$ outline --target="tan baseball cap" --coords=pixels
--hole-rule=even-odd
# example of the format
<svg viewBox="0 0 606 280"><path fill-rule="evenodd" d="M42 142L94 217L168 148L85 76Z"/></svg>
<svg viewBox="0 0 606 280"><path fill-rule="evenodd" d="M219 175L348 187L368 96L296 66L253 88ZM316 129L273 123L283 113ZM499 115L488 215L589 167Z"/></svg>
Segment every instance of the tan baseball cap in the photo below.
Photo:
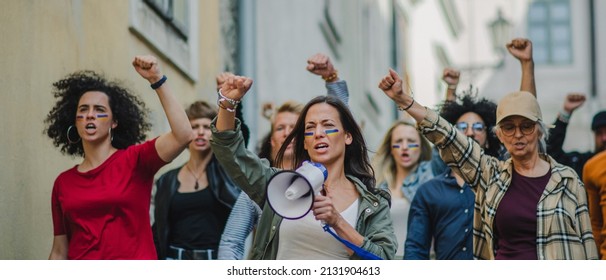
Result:
<svg viewBox="0 0 606 280"><path fill-rule="evenodd" d="M542 120L542 114L537 100L534 95L529 92L523 91L519 91L517 92L513 92L508 94L499 101L496 112L497 117L496 122L497 124L507 117L516 115L524 117L533 121Z"/></svg>

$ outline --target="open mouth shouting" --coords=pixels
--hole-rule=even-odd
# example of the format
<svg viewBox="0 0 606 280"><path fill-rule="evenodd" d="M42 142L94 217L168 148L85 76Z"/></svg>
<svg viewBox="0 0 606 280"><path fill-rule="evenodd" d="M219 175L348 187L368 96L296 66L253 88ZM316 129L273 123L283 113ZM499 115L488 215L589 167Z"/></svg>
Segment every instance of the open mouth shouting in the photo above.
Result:
<svg viewBox="0 0 606 280"><path fill-rule="evenodd" d="M329 145L326 143L318 143L314 145L314 150L319 153L326 153L328 150Z"/></svg>
<svg viewBox="0 0 606 280"><path fill-rule="evenodd" d="M97 128L95 124L93 123L87 123L85 127L85 131L89 134L94 134L96 132Z"/></svg>
<svg viewBox="0 0 606 280"><path fill-rule="evenodd" d="M208 141L204 138L200 137L198 137L194 139L194 144L197 146L203 146L207 145Z"/></svg>
<svg viewBox="0 0 606 280"><path fill-rule="evenodd" d="M403 151L405 152L400 153L400 159L404 162L408 162L412 161L412 158L409 152L407 151Z"/></svg>

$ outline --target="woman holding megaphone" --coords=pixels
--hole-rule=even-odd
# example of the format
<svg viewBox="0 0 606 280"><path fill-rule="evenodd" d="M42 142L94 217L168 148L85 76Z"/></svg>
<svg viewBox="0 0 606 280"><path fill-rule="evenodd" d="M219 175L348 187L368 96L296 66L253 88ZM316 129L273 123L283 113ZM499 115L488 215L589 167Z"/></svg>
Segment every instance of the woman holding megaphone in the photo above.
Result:
<svg viewBox="0 0 606 280"><path fill-rule="evenodd" d="M218 93L219 114L211 125L212 133L211 146L216 156L232 178L263 210L252 250L252 259L359 259L364 257L325 232L322 226L327 225L334 230L340 239L382 259L393 259L396 248L396 240L389 211L389 194L375 188L374 174L368 158L366 145L358 126L348 108L336 98L329 96L320 96L313 99L305 106L293 130L284 143L277 156L277 166L283 166L284 153L289 143L293 142L294 149L293 166L300 167L305 160L322 165L328 170L323 193L315 195L311 211L299 219L285 219L276 213L269 203L265 203L267 183L274 174L280 171L245 148L242 135L238 128L240 121L236 119L234 111L252 84L252 79L236 76L229 78Z"/></svg>

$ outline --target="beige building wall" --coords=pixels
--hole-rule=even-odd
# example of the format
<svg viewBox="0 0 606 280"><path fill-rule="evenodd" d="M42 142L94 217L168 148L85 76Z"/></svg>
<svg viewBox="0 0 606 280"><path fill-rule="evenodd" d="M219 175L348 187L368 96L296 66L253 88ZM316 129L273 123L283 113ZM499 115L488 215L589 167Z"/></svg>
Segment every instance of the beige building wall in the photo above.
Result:
<svg viewBox="0 0 606 280"><path fill-rule="evenodd" d="M0 131L3 135L0 144L0 259L47 259L51 248L53 235L50 200L53 183L59 173L79 163L82 159L62 155L45 134L43 121L55 102L51 92L51 86L53 82L76 70L89 69L105 73L108 78L123 80L125 85L141 96L152 113L150 117L153 127L148 137L154 137L168 130L167 121L154 91L149 88L149 84L134 71L131 62L135 55L146 54L161 56L129 30L130 2L121 0L74 1L62 0L17 0L4 2L0 14L0 32L2 43L0 47L0 93L2 97L0 104ZM219 0L207 0L196 4L198 19L198 47L199 69L197 77L187 78L165 59L160 59L161 67L179 100L185 105L199 98L214 102L214 76L221 70L219 30ZM159 174L183 162L188 156L183 155L168 166L162 169Z"/></svg>

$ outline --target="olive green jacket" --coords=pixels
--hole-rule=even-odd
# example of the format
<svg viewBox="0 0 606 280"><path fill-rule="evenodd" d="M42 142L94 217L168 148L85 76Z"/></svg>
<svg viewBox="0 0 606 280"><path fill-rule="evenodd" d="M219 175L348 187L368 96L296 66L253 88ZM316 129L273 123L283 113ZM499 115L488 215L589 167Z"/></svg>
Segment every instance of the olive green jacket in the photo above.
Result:
<svg viewBox="0 0 606 280"><path fill-rule="evenodd" d="M234 130L219 132L216 128L216 118L211 124L212 135L211 140L211 147L216 157L235 183L256 203L263 208L262 216L258 224L251 255L251 259L276 259L277 255L279 238L279 228L282 218L273 211L265 201L266 185L271 176L281 169L270 167L268 159L261 159L245 147L243 137L240 131L240 121L236 118L236 126ZM348 179L354 183L360 195L358 215L358 219L355 228L364 238L361 248L384 259L393 259L398 245L395 236L389 209L389 204L386 198L371 193L360 180L347 174ZM358 255L354 254L349 259L359 259Z"/></svg>

